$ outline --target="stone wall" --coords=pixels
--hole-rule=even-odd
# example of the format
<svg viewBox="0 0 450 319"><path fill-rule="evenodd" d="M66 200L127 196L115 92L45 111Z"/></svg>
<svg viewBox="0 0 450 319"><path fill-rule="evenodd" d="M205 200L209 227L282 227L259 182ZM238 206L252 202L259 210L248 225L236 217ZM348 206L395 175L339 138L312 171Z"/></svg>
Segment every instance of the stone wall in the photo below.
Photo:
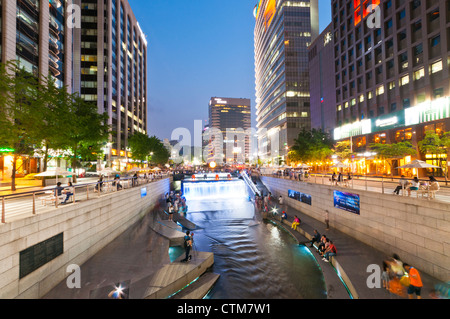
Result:
<svg viewBox="0 0 450 319"><path fill-rule="evenodd" d="M412 197L395 196L391 194L384 194L325 185L306 183L270 177L262 177L262 181L275 197L282 195L288 205L311 217L323 222L325 218L325 211L329 210L330 226L388 255L395 253L399 254L405 262L412 264L423 271L436 278L446 282L450 280L450 204L436 201ZM356 214L334 207L334 190L360 195L360 214ZM312 196L312 206L308 205L288 197L288 190L301 192Z"/></svg>
<svg viewBox="0 0 450 319"><path fill-rule="evenodd" d="M66 272L67 266L72 264L81 265L140 219L151 211L154 206L170 188L170 179L164 179L156 182L131 189L127 189L87 201L65 206L51 212L40 214L9 223L0 225L0 298L5 299L19 298L36 299L43 296L70 274ZM32 246L61 233L64 237L64 253L23 278L19 280L19 270L20 252ZM147 195L141 198L141 190L144 186L147 190Z"/></svg>

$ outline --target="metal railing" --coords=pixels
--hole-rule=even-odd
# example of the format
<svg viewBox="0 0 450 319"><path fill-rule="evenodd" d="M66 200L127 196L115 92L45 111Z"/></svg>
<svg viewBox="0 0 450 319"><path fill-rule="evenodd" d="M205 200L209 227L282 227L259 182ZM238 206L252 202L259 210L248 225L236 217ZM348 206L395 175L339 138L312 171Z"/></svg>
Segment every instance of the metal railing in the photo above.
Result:
<svg viewBox="0 0 450 319"><path fill-rule="evenodd" d="M64 199L68 196L67 191L71 192L69 199L72 204L89 200L100 197L107 194L111 194L122 190L150 184L151 183L169 177L169 175L157 175L159 176L144 178L140 177L136 179L132 177L113 180L107 180L70 186L63 186L63 190L59 196L56 187L47 187L32 191L4 195L0 195L1 215L1 224L6 223L7 218L10 218L30 214L35 215L39 212L58 208L66 205L62 204Z"/></svg>
<svg viewBox="0 0 450 319"><path fill-rule="evenodd" d="M334 181L332 179L332 174L320 173L309 174L307 178L304 177L300 179L296 175L292 176L285 176L274 173L272 174L260 174L263 176L272 177L295 181L333 186L350 189L370 191L385 194L393 194L395 189L400 185L401 178L396 177L357 175L352 175L350 180L347 179L347 175L344 176L344 180L340 182ZM439 200L450 202L450 186L445 185L445 181L438 181L440 185L440 189L436 192ZM418 199L421 192L423 198L430 199L434 199L434 196L423 196L428 194L428 187L424 184L429 183L429 179L419 179L420 184L424 186L419 187L419 191L412 191ZM400 195L404 196L408 196L407 188L403 187ZM411 183L412 178L405 179Z"/></svg>

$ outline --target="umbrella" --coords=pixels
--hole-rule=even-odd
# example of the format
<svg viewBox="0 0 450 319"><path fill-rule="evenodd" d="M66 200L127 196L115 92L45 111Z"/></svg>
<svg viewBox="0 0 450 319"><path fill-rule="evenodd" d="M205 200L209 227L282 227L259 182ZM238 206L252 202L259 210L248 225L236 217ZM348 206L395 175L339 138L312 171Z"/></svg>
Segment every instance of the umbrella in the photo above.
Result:
<svg viewBox="0 0 450 319"><path fill-rule="evenodd" d="M311 166L304 164L300 164L302 165L298 165L297 168L299 168L306 169L311 167Z"/></svg>
<svg viewBox="0 0 450 319"><path fill-rule="evenodd" d="M155 171L162 170L158 167L156 167L151 170Z"/></svg>
<svg viewBox="0 0 450 319"><path fill-rule="evenodd" d="M110 168L106 168L104 169L100 170L102 171L97 171L99 174L109 176L115 174L119 174L121 173Z"/></svg>
<svg viewBox="0 0 450 319"><path fill-rule="evenodd" d="M54 170L49 170L39 174L35 175L37 177L42 177L55 176L56 178L56 183L58 183L58 176L67 176L74 175L74 173L67 171L59 167L58 167Z"/></svg>
<svg viewBox="0 0 450 319"><path fill-rule="evenodd" d="M134 167L132 168L127 172L139 172L143 170L145 170L137 167Z"/></svg>
<svg viewBox="0 0 450 319"><path fill-rule="evenodd" d="M416 160L411 163L403 166L398 167L396 167L400 169L403 168L441 168L441 167L429 164L423 161L419 160Z"/></svg>
<svg viewBox="0 0 450 319"><path fill-rule="evenodd" d="M441 168L441 167L429 164L423 161L419 160L415 160L409 164L407 164L403 166L397 167L398 169L409 168ZM417 172L417 177L418 175L418 170Z"/></svg>

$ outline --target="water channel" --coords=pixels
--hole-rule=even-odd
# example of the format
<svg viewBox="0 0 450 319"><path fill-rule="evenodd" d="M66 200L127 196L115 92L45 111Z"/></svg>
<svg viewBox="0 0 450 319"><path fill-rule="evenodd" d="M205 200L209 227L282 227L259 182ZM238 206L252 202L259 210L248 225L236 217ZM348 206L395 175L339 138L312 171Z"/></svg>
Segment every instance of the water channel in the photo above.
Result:
<svg viewBox="0 0 450 319"><path fill-rule="evenodd" d="M236 180L231 184L203 183L202 187L191 185L191 192L186 196L189 209L186 218L196 224L199 229L194 232L195 250L202 251L213 252L215 261L212 271L221 275L217 283L207 296L206 299L323 299L327 298L325 284L322 272L316 260L307 247L298 245L289 233L271 223L264 222L255 210L253 203L248 200L247 188L242 180Z"/></svg>

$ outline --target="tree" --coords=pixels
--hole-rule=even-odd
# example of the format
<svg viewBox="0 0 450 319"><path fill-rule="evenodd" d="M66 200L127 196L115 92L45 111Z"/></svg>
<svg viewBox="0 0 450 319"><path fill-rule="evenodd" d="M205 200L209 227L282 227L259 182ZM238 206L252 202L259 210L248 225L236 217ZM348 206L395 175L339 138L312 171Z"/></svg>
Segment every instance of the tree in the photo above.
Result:
<svg viewBox="0 0 450 319"><path fill-rule="evenodd" d="M450 132L445 133L441 135L438 134L434 131L427 131L423 140L418 143L419 148L422 153L429 154L447 155L450 148ZM442 156L439 156L439 165L443 170L446 182L447 182L448 169L448 165L443 165L444 163Z"/></svg>
<svg viewBox="0 0 450 319"><path fill-rule="evenodd" d="M341 160L342 161L344 161L351 158L353 154L353 153L350 146L350 142L348 141L340 141L342 142L338 142L334 147L334 154L338 156Z"/></svg>
<svg viewBox="0 0 450 319"><path fill-rule="evenodd" d="M17 159L22 155L32 155L34 151L34 146L40 143L39 136L32 135L39 119L35 117L36 111L42 109L42 105L38 102L38 79L24 70L20 69L16 61L12 61L0 65L0 144L13 149L13 158L11 180L12 178L11 190L16 191L15 185L17 166Z"/></svg>
<svg viewBox="0 0 450 319"><path fill-rule="evenodd" d="M148 135L138 132L136 132L129 138L128 143L134 160L147 161L152 164L161 165L168 163L170 153L161 141L155 136L149 137Z"/></svg>
<svg viewBox="0 0 450 319"><path fill-rule="evenodd" d="M141 161L148 161L148 157L149 157L152 150L151 149L151 143L150 139L147 135L140 132L136 132L131 136L129 137L128 141L128 145L132 154L131 158L134 160Z"/></svg>
<svg viewBox="0 0 450 319"><path fill-rule="evenodd" d="M36 124L31 127L32 131L31 133L42 141L41 145L43 149L37 149L37 152L40 152L43 157L43 170L46 171L49 157L49 150L51 149L56 150L65 148L66 142L64 138L64 134L60 134L66 129L65 115L68 110L68 103L70 103L70 96L67 87L57 88L53 79L50 76L39 83L38 95L36 102L40 107L33 109L33 116L36 120Z"/></svg>
<svg viewBox="0 0 450 319"><path fill-rule="evenodd" d="M413 146L410 142L400 142L398 143L390 144L374 143L369 146L373 151L377 153L378 158L387 161L391 168L391 176L393 177L394 170L393 163L394 160L403 158L406 156L413 156L417 154L417 152Z"/></svg>
<svg viewBox="0 0 450 319"><path fill-rule="evenodd" d="M65 123L65 129L60 133L65 142L64 149L70 152L71 165L74 171L77 167L82 149L86 154L86 149L95 150L101 153L101 148L108 140L110 127L107 123L108 117L107 113L98 113L96 104L85 101L77 93L67 95L67 112L62 116Z"/></svg>
<svg viewBox="0 0 450 319"><path fill-rule="evenodd" d="M297 139L295 140L295 144L293 145L289 154L289 160L296 162L305 162L318 160L320 161L324 160L329 157L332 153L333 142L329 134L321 130L313 129L310 131L303 129L299 134Z"/></svg>
<svg viewBox="0 0 450 319"><path fill-rule="evenodd" d="M168 163L170 157L170 153L168 149L164 146L163 142L156 137L157 136L153 136L151 137L150 138L151 152L151 156L149 160L149 162L150 162L157 165L163 165Z"/></svg>

